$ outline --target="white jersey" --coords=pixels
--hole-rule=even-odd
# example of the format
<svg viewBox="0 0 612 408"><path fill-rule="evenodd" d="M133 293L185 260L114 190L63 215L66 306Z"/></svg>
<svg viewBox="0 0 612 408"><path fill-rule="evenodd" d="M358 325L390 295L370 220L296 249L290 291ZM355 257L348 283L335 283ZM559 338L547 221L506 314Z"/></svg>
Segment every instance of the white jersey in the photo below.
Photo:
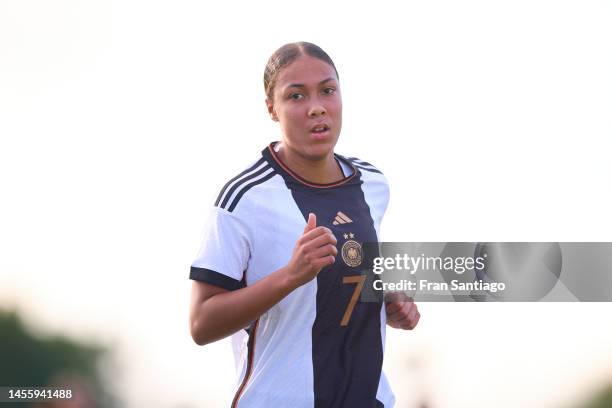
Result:
<svg viewBox="0 0 612 408"><path fill-rule="evenodd" d="M389 199L389 190L385 177L374 166L354 158L335 156L345 174L344 180L330 184L315 184L304 180L290 170L278 157L273 144L264 149L256 162L225 185L212 208L200 252L191 267L190 278L235 291L254 283L286 265L290 259L296 242L303 232L309 212L317 214L317 225L327 226L337 238L338 255L334 264L323 269L315 279L293 291L254 322L249 329L234 334L233 340L239 361L239 380L231 408L276 407L307 408L389 408L394 406L394 397L382 369L385 336L386 316L383 301L369 302L356 301L372 262L363 258L362 243L378 241L379 227Z"/></svg>

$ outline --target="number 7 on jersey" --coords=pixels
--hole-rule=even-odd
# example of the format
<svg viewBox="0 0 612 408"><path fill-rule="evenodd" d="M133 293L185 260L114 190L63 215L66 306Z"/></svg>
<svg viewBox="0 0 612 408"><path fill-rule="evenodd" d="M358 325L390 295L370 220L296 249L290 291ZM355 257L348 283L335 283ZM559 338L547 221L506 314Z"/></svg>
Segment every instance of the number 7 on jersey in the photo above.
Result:
<svg viewBox="0 0 612 408"><path fill-rule="evenodd" d="M354 275L352 276L347 276L343 277L343 284L356 284L356 286L340 324L342 326L347 326L355 306L356 302L359 297L364 285L366 277L365 275Z"/></svg>

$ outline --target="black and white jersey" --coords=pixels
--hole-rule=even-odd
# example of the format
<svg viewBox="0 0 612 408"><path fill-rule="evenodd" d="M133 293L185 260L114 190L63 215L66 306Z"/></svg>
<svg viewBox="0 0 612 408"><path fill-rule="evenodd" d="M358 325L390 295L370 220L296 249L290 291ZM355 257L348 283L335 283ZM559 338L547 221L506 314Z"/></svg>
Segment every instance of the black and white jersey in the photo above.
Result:
<svg viewBox="0 0 612 408"><path fill-rule="evenodd" d="M264 149L256 162L232 179L223 187L212 208L200 251L191 268L190 278L235 291L252 284L283 267L289 262L297 240L302 234L310 212L317 214L317 226L327 226L337 237L338 255L334 264L323 269L314 280L296 289L254 322L249 328L232 335L238 362L239 380L232 407L244 408L257 407L328 408L332 407L377 408L394 406L394 397L382 369L385 338L386 315L382 302L360 302L354 295L365 277L362 243L378 241L379 227L389 199L388 183L382 173L372 165L357 159L335 155L345 174L345 178L333 184L314 184L303 179L289 169L278 157L273 143Z"/></svg>

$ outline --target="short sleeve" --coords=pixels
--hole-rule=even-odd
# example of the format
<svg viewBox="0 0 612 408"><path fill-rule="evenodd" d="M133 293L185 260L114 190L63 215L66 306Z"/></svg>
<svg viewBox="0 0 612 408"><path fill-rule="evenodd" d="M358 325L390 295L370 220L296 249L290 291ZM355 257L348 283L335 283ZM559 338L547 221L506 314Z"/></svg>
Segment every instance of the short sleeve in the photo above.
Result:
<svg viewBox="0 0 612 408"><path fill-rule="evenodd" d="M245 286L243 278L245 269L247 269L251 246L247 226L238 216L219 207L213 207L204 230L201 247L196 259L192 264L190 271L190 279L205 282L231 290L236 290Z"/></svg>

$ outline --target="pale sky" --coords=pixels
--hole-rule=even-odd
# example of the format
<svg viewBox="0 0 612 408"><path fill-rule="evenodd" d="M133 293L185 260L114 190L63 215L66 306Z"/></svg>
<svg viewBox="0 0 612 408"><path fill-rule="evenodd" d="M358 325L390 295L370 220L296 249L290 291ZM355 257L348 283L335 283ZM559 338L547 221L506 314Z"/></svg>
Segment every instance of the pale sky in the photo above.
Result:
<svg viewBox="0 0 612 408"><path fill-rule="evenodd" d="M119 374L114 376L130 407L226 406L234 391L233 357L227 340L204 347L195 346L188 333L189 266L197 251L208 207L225 181L246 166L268 142L280 139L279 129L265 114L262 74L267 57L283 43L304 40L319 44L333 57L340 75L344 109L343 129L337 152L370 161L385 173L391 186L391 203L382 227L383 241L612 241L610 147L612 100L612 4L601 1L462 1L347 3L343 4L270 2L52 1L4 0L0 2L0 171L2 175L0 210L0 306L22 309L33 327L117 345ZM562 407L612 378L612 327L606 324L612 305L592 303L420 304L421 321L415 331L388 331L385 367L401 408L410 407L425 393L436 407Z"/></svg>

